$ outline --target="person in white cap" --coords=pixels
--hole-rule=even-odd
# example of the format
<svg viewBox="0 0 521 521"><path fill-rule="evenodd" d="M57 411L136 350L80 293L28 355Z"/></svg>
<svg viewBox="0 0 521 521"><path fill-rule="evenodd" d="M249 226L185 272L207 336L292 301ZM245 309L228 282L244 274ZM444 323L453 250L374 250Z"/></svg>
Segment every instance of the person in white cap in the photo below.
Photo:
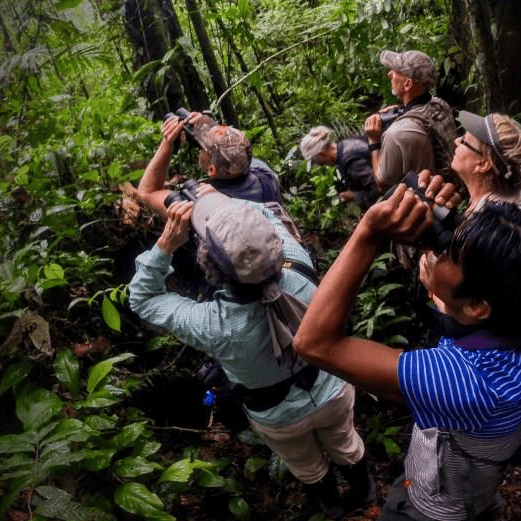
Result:
<svg viewBox="0 0 521 521"><path fill-rule="evenodd" d="M312 128L300 143L300 150L304 159L308 161L308 171L315 165L327 165L336 166L338 174L340 178L335 184L340 199L345 202L355 202L364 212L380 196L379 191L374 180L371 161L371 157L366 140L361 137L348 137L337 142L333 136L333 129L325 126L317 126Z"/></svg>
<svg viewBox="0 0 521 521"><path fill-rule="evenodd" d="M353 426L354 388L337 377L296 359L291 347L293 335L316 288L308 273L312 265L309 256L273 213L260 204L230 198L220 192L200 194L195 202L178 201L169 206L164 231L153 248L136 258L136 274L129 285L131 309L146 321L170 331L187 344L206 353L220 362L229 380L238 385L250 424L272 450L279 454L289 469L304 485L305 492L315 499L329 516L340 517L347 508L364 505L370 499L371 489L363 442ZM218 288L210 302L200 302L165 289L165 278L172 272L171 255L187 241L191 224L198 239L198 262L212 286ZM341 499L334 476L330 470L330 461L336 464L351 485L349 495Z"/></svg>
<svg viewBox="0 0 521 521"><path fill-rule="evenodd" d="M452 110L444 100L431 96L429 91L436 82L436 72L432 59L424 53L413 50L400 53L386 50L381 53L380 62L389 69L388 75L391 82L392 92L403 104L398 108L390 107L366 118L365 129L369 144L376 183L382 192L397 183L410 171L418 173L426 168L435 174L448 175L450 162L453 156L456 131Z"/></svg>

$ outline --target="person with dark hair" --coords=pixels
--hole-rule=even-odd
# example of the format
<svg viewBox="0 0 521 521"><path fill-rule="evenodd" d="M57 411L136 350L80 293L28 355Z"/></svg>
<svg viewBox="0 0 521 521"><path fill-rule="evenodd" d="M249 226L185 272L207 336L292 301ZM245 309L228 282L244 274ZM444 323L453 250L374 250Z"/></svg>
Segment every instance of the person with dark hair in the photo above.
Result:
<svg viewBox="0 0 521 521"><path fill-rule="evenodd" d="M308 134L301 141L300 148L303 158L308 161L308 172L312 165L336 165L340 178L336 186L341 200L345 202L354 201L364 212L380 195L374 179L369 148L366 140L361 137L349 137L336 142L333 138L333 129L323 126L312 127Z"/></svg>
<svg viewBox="0 0 521 521"><path fill-rule="evenodd" d="M436 84L436 71L432 59L425 54L414 50L399 53L386 50L381 53L380 62L389 69L388 76L391 82L392 92L404 104L398 108L394 106L386 108L366 119L365 125L376 183L382 192L399 182L407 172L412 171L417 173L425 169L446 177L449 173L449 165L454 152L454 140L456 136L456 129L451 108L443 99L431 96L429 91Z"/></svg>
<svg viewBox="0 0 521 521"><path fill-rule="evenodd" d="M411 244L432 226L432 211L401 183L390 198L374 204L363 217L337 259L322 281L302 321L294 340L294 349L305 359L376 395L406 403L411 411L415 422L405 462L405 472L391 487L379 521L497 521L501 519L502 505L498 489L506 464L521 444L521 352L518 321L521 298L521 210L511 203L486 202L479 212L473 212L457 229L448 253L425 252L420 261L420 277L440 313L446 314L466 330L466 334L457 338L441 337L436 347L403 351L374 341L347 336L344 328L357 294L357 290L375 257L381 240L388 238Z"/></svg>
<svg viewBox="0 0 521 521"><path fill-rule="evenodd" d="M312 278L312 264L306 252L271 211L260 204L230 198L220 192L205 193L194 202L177 201L168 208L166 225L155 246L136 258L137 272L130 284L130 306L143 320L168 330L190 346L206 353L220 362L229 380L239 387L246 413L252 427L273 451L280 455L291 472L305 484L304 489L330 516L341 517L345 508L364 505L370 495L370 480L364 454L364 445L353 424L354 389L351 385L294 357L290 344L301 317L316 288ZM165 290L165 279L172 270L170 256L188 240L190 223L198 240L198 262L216 291L210 301L202 302ZM336 464L351 486L349 495L342 502L329 461Z"/></svg>

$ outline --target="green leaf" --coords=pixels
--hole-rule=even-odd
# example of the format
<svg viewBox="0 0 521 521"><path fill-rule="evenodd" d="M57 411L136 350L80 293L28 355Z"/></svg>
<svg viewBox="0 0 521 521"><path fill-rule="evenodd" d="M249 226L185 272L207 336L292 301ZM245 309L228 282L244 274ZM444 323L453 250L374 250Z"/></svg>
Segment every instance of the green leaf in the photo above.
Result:
<svg viewBox="0 0 521 521"><path fill-rule="evenodd" d="M44 271L45 277L48 279L58 279L63 280L64 278L64 272L63 268L59 265L54 263L50 263L52 264L45 265L43 269Z"/></svg>
<svg viewBox="0 0 521 521"><path fill-rule="evenodd" d="M68 418L60 421L57 426L52 435L43 440L47 443L55 442L63 440L78 442L83 442L89 439L98 433L79 420L74 418Z"/></svg>
<svg viewBox="0 0 521 521"><path fill-rule="evenodd" d="M162 513L163 507L163 503L157 495L149 491L147 487L139 483L133 482L122 484L114 493L114 499L117 505L127 512L147 518L149 518Z"/></svg>
<svg viewBox="0 0 521 521"><path fill-rule="evenodd" d="M87 399L83 402L77 404L78 408L103 408L112 406L120 401L118 397L116 397L106 389L102 389L102 390L91 393Z"/></svg>
<svg viewBox="0 0 521 521"><path fill-rule="evenodd" d="M83 459L82 466L86 469L92 471L97 471L105 469L109 467L111 463L112 459L116 452L116 449L108 449L96 450L84 449L82 452L84 456L84 461Z"/></svg>
<svg viewBox="0 0 521 521"><path fill-rule="evenodd" d="M397 443L393 440L389 438L384 438L382 441L388 455L399 455L401 454L401 450Z"/></svg>
<svg viewBox="0 0 521 521"><path fill-rule="evenodd" d="M196 459L192 461L192 460L186 458L176 462L165 471L159 480L159 482L170 481L183 483L187 483L191 477L193 472L196 469L207 470L211 470L216 466L211 462L207 462Z"/></svg>
<svg viewBox="0 0 521 521"><path fill-rule="evenodd" d="M5 370L0 383L0 397L8 390L15 387L19 383L28 375L31 370L33 366L30 362L19 362L21 363L12 364Z"/></svg>
<svg viewBox="0 0 521 521"><path fill-rule="evenodd" d="M81 4L84 0L59 0L59 1L55 6L55 7L58 11L66 9L71 9L76 7Z"/></svg>
<svg viewBox="0 0 521 521"><path fill-rule="evenodd" d="M238 498L236 497L229 500L229 509L232 514L240 521L248 521L250 518L250 508L247 502L242 498Z"/></svg>
<svg viewBox="0 0 521 521"><path fill-rule="evenodd" d="M137 457L128 457L121 460L114 464L111 469L114 473L123 478L132 478L151 473L155 470L164 468L158 463L147 461L144 457Z"/></svg>
<svg viewBox="0 0 521 521"><path fill-rule="evenodd" d="M244 466L244 470L249 473L253 474L254 473L265 466L266 466L267 462L268 461L264 458L259 456L253 456L249 458L248 458Z"/></svg>
<svg viewBox="0 0 521 521"><path fill-rule="evenodd" d="M116 416L109 416L101 414L99 415L94 415L85 417L84 420L85 425L95 430L102 431L111 429L115 428L118 420Z"/></svg>
<svg viewBox="0 0 521 521"><path fill-rule="evenodd" d="M73 354L71 350L64 350L57 355L54 364L54 368L55 374L59 381L64 384L69 391L76 395L79 393L79 363L77 357Z"/></svg>
<svg viewBox="0 0 521 521"><path fill-rule="evenodd" d="M42 389L37 390L23 395L16 400L16 412L17 416L23 424L26 430L37 429L40 427L61 411L63 404L58 397L49 391Z"/></svg>
<svg viewBox="0 0 521 521"><path fill-rule="evenodd" d="M108 359L98 363L91 368L89 372L89 376L87 384L87 389L89 393L92 393L99 383L110 373L113 368L114 364L121 362L134 357L133 353L124 353L122 354Z"/></svg>
<svg viewBox="0 0 521 521"><path fill-rule="evenodd" d="M104 297L102 304L102 311L103 317L107 325L112 329L119 332L121 329L121 318L119 312L109 298Z"/></svg>
<svg viewBox="0 0 521 521"><path fill-rule="evenodd" d="M125 447L128 447L133 445L139 437L143 435L146 431L146 422L138 422L128 425L124 426L110 441L111 446L119 450Z"/></svg>
<svg viewBox="0 0 521 521"><path fill-rule="evenodd" d="M385 429L384 434L384 436L391 436L399 433L402 429L402 427L400 426L393 426Z"/></svg>
<svg viewBox="0 0 521 521"><path fill-rule="evenodd" d="M132 453L134 457L140 456L145 458L156 453L161 447L161 442L152 442L144 440L139 440L134 446Z"/></svg>
<svg viewBox="0 0 521 521"><path fill-rule="evenodd" d="M197 478L197 484L203 487L210 488L221 488L225 486L226 482L224 478L213 472L206 470L201 470L201 471Z"/></svg>
<svg viewBox="0 0 521 521"><path fill-rule="evenodd" d="M24 470L31 471L35 463L34 459L24 455L25 454L18 453L6 459L3 459L1 464L2 466L2 474L0 474L0 480L2 479L2 475L7 472L17 468L20 470Z"/></svg>
<svg viewBox="0 0 521 521"><path fill-rule="evenodd" d="M35 489L40 498L37 504L36 512L46 518L53 518L68 521L116 521L113 516L96 507L87 507L76 501L74 501L72 496L65 491L55 487L45 486L41 486Z"/></svg>

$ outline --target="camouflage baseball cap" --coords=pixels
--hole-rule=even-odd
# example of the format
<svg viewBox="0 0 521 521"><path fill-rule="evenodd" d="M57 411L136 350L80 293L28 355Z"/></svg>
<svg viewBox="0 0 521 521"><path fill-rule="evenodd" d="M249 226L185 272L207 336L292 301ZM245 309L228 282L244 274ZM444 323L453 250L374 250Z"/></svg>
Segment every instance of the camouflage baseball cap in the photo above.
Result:
<svg viewBox="0 0 521 521"><path fill-rule="evenodd" d="M207 151L210 155L210 162L218 166L218 178L226 178L235 177L244 173L251 163L251 143L246 137L244 133L233 127L224 125L212 125L208 122L203 121L199 124L194 125L194 135L203 150Z"/></svg>
<svg viewBox="0 0 521 521"><path fill-rule="evenodd" d="M380 62L386 67L413 79L416 82L429 87L436 83L436 73L434 64L431 58L425 54L418 51L408 51L400 53L386 50L380 54Z"/></svg>

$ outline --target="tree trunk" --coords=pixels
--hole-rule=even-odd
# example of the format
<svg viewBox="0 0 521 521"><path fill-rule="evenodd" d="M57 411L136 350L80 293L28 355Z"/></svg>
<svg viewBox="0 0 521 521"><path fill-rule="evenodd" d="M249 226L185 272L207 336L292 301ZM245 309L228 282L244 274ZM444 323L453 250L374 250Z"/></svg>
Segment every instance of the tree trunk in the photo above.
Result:
<svg viewBox="0 0 521 521"><path fill-rule="evenodd" d="M215 92L218 98L226 89L226 85L214 52L207 34L203 18L199 10L195 0L186 0L187 9L200 45L203 57L208 69ZM228 124L237 126L238 122L237 115L231 97L231 93L223 99L221 106L224 120Z"/></svg>
<svg viewBox="0 0 521 521"><path fill-rule="evenodd" d="M133 44L136 69L153 61L162 60L167 52L174 48L176 40L182 36L182 30L170 0L125 0L125 18L127 30ZM141 83L157 119L161 119L166 112L173 111L186 104L192 110L203 110L208 107L209 101L205 90L204 83L200 78L190 56L186 54L181 46L177 46L175 55L171 59L172 64L167 70L162 84L158 82L154 72L150 72Z"/></svg>
<svg viewBox="0 0 521 521"><path fill-rule="evenodd" d="M476 76L474 80L478 100L474 108L482 113L497 112L505 112L513 116L521 111L521 92L519 85L521 78L521 56L519 52L521 45L521 36L518 28L521 21L521 5L518 0L452 0L452 37L458 44L464 56L463 67L467 76L475 66Z"/></svg>
<svg viewBox="0 0 521 521"><path fill-rule="evenodd" d="M4 42L4 51L7 53L11 53L15 52L15 49L13 44L9 33L3 19L1 11L0 12L0 27L2 31Z"/></svg>

